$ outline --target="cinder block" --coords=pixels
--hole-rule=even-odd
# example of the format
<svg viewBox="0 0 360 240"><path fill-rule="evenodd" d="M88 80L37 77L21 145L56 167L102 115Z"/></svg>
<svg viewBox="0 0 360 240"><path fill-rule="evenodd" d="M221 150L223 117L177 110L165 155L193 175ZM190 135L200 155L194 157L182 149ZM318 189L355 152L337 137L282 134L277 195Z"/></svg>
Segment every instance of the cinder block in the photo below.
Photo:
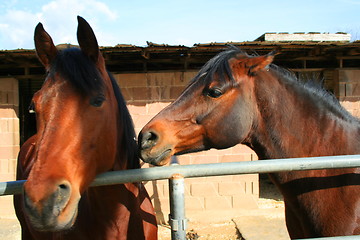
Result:
<svg viewBox="0 0 360 240"><path fill-rule="evenodd" d="M247 161L251 161L252 159L252 158L251 154L227 154L229 155L224 155L220 157L220 162L232 162Z"/></svg>
<svg viewBox="0 0 360 240"><path fill-rule="evenodd" d="M246 153L253 154L254 152L254 151L248 147L244 145L240 144L237 145L233 147L232 148L232 154L248 154Z"/></svg>
<svg viewBox="0 0 360 240"><path fill-rule="evenodd" d="M115 74L114 76L116 80L121 87L138 87L147 86L147 78L145 73L130 73L128 74Z"/></svg>
<svg viewBox="0 0 360 240"><path fill-rule="evenodd" d="M139 106L131 104L128 104L127 106L129 111L132 116L139 115L145 115L146 113L146 106Z"/></svg>
<svg viewBox="0 0 360 240"><path fill-rule="evenodd" d="M208 182L205 182L201 183L192 183L190 186L190 192L192 196L218 196L218 187L216 183L215 184Z"/></svg>
<svg viewBox="0 0 360 240"><path fill-rule="evenodd" d="M185 88L185 86L172 86L171 88L170 86L169 97L169 98L173 100L177 99L184 90Z"/></svg>
<svg viewBox="0 0 360 240"><path fill-rule="evenodd" d="M192 164L202 164L213 163L217 163L219 162L217 154L216 156L212 155L213 156L209 155L206 155L208 156L195 156L193 157L192 155Z"/></svg>
<svg viewBox="0 0 360 240"><path fill-rule="evenodd" d="M8 161L10 160L7 159L0 159L0 173L9 173L9 165Z"/></svg>
<svg viewBox="0 0 360 240"><path fill-rule="evenodd" d="M15 174L16 174L17 164L17 159L9 159L8 162L8 173Z"/></svg>
<svg viewBox="0 0 360 240"><path fill-rule="evenodd" d="M169 102L158 102L154 103L150 103L146 104L146 114L154 116L171 103Z"/></svg>
<svg viewBox="0 0 360 240"><path fill-rule="evenodd" d="M137 118L135 118L133 119L135 127L139 128L143 128L145 125L146 124L154 117L150 115L142 115Z"/></svg>
<svg viewBox="0 0 360 240"><path fill-rule="evenodd" d="M216 210L227 209L231 209L232 207L232 198L228 196L209 196L205 197L205 208L207 209Z"/></svg>
<svg viewBox="0 0 360 240"><path fill-rule="evenodd" d="M191 163L191 157L188 155L180 155L182 156L178 156L178 160L181 165L190 165Z"/></svg>
<svg viewBox="0 0 360 240"><path fill-rule="evenodd" d="M197 75L198 71L188 71L184 73L184 81L186 84L186 85Z"/></svg>
<svg viewBox="0 0 360 240"><path fill-rule="evenodd" d="M151 89L146 87L132 87L134 88L129 88L129 90L132 89L132 99L135 100L144 100L149 101L147 100L151 99Z"/></svg>
<svg viewBox="0 0 360 240"><path fill-rule="evenodd" d="M232 198L232 202L233 208L242 209L257 209L258 207L258 198L254 196L245 194L237 194L239 195L234 195L230 198Z"/></svg>
<svg viewBox="0 0 360 240"><path fill-rule="evenodd" d="M18 118L12 118L10 119L6 119L7 125L7 131L13 133L19 133L20 131L20 122ZM0 121L1 123L1 119Z"/></svg>
<svg viewBox="0 0 360 240"><path fill-rule="evenodd" d="M0 108L0 118L17 118L17 116L18 108L14 107L10 107L12 108Z"/></svg>
<svg viewBox="0 0 360 240"><path fill-rule="evenodd" d="M242 184L238 182L220 182L219 185L219 194L223 196L230 196L238 194L245 194L245 189L244 191Z"/></svg>
<svg viewBox="0 0 360 240"><path fill-rule="evenodd" d="M0 182L13 181L15 181L16 177L16 173L1 173L0 176Z"/></svg>
<svg viewBox="0 0 360 240"><path fill-rule="evenodd" d="M5 133L0 133L0 146L10 146L19 145L20 141L19 138L20 140L19 132L10 132L12 133L7 132Z"/></svg>
<svg viewBox="0 0 360 240"><path fill-rule="evenodd" d="M13 196L1 196L0 199L0 218L16 219L15 211L13 205Z"/></svg>
<svg viewBox="0 0 360 240"><path fill-rule="evenodd" d="M17 158L18 148L19 147L9 146L0 146L0 158L3 159L15 159Z"/></svg>
<svg viewBox="0 0 360 240"><path fill-rule="evenodd" d="M130 89L126 87L122 87L124 88L121 88L121 93L124 98L126 102L132 101L133 100L132 95L133 97L133 93L131 87Z"/></svg>
<svg viewBox="0 0 360 240"><path fill-rule="evenodd" d="M8 119L6 118L0 118L0 134L3 133L9 132L8 131Z"/></svg>
<svg viewBox="0 0 360 240"><path fill-rule="evenodd" d="M0 91L0 105L6 105L7 103L7 98L6 100L7 96L5 91Z"/></svg>
<svg viewBox="0 0 360 240"><path fill-rule="evenodd" d="M148 87L148 88L150 91L150 95L148 100L153 101L160 101L162 99L161 96L161 88L159 87Z"/></svg>
<svg viewBox="0 0 360 240"><path fill-rule="evenodd" d="M152 201L154 208L156 212L165 212L170 210L170 205L169 207L170 203L169 198L155 198L153 199L152 200Z"/></svg>
<svg viewBox="0 0 360 240"><path fill-rule="evenodd" d="M170 92L170 86L160 86L162 87L158 87L159 91L159 100L164 101L171 101Z"/></svg>
<svg viewBox="0 0 360 240"><path fill-rule="evenodd" d="M204 210L205 208L205 201L204 203L205 198L204 197L200 197L186 196L185 201L185 206L186 210Z"/></svg>
<svg viewBox="0 0 360 240"><path fill-rule="evenodd" d="M160 199L164 197L163 191L163 187L161 184L160 186L156 184L156 181L150 181L145 184L145 187L151 199L152 198L158 198Z"/></svg>
<svg viewBox="0 0 360 240"><path fill-rule="evenodd" d="M172 73L147 73L147 80L148 86L171 86L172 84L175 80L175 75Z"/></svg>

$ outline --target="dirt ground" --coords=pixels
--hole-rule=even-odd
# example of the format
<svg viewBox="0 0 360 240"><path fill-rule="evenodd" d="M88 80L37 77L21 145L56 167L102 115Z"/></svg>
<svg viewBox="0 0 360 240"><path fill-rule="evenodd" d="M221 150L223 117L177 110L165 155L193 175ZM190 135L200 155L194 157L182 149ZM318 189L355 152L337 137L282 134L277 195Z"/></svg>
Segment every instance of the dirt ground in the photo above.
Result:
<svg viewBox="0 0 360 240"><path fill-rule="evenodd" d="M233 217L228 219L219 219L215 221L212 221L210 216L208 222L199 222L194 219L189 219L187 231L187 239L192 240L265 240L288 240L289 238L286 230L284 218L284 205L281 196L278 191L268 179L266 176L261 176L260 187L259 209L236 212L234 212ZM20 228L17 219L0 219L0 239L9 240L20 240ZM159 240L171 240L171 233L169 225L159 225Z"/></svg>
<svg viewBox="0 0 360 240"><path fill-rule="evenodd" d="M190 218L188 222L187 237L188 240L255 240L290 240L286 228L284 214L284 205L282 197L280 193L270 181L266 175L260 175L260 190L259 209L251 210L246 210L238 212L234 212L232 218L215 221L204 222L192 221ZM171 239L171 233L169 225L159 226L159 240L167 240Z"/></svg>

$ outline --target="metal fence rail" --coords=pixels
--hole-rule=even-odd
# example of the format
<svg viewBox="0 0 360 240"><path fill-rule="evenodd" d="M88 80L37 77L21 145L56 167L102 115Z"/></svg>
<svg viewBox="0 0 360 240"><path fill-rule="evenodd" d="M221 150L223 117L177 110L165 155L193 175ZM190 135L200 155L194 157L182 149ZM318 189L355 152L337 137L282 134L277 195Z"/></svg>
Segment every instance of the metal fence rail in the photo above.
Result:
<svg viewBox="0 0 360 240"><path fill-rule="evenodd" d="M130 182L149 181L154 180L169 179L175 174L180 174L185 178L203 177L212 176L228 175L245 174L264 173L288 171L311 170L321 169L342 168L347 168L360 167L360 155L347 155L345 156L313 157L307 158L299 158L279 159L245 162L236 162L222 163L187 165L178 165L159 167L126 170L120 171L108 172L98 175L91 186L99 186L116 184ZM12 181L8 182L0 182L0 195L9 195L21 193L23 185L25 181Z"/></svg>
<svg viewBox="0 0 360 240"><path fill-rule="evenodd" d="M360 167L360 155L349 155L345 156L337 156L302 158L280 159L267 160L247 162L236 162L208 164L186 165L175 165L164 167L158 167L108 172L98 175L90 186L99 186L117 184L131 182L147 181L165 179L170 179L169 187L171 188L170 193L174 196L182 197L181 192L185 191L180 187L171 185L174 179L188 178L227 175L265 173L289 171L314 170L340 168L347 168ZM172 225L172 239L184 240L186 224L184 221L185 217L178 213L184 212L184 206L176 206L176 202L172 201L170 212L172 222L177 223ZM7 195L18 194L22 192L22 187L25 181L13 181L9 182L0 182L0 196ZM322 239L360 239L360 237L346 237L324 238Z"/></svg>

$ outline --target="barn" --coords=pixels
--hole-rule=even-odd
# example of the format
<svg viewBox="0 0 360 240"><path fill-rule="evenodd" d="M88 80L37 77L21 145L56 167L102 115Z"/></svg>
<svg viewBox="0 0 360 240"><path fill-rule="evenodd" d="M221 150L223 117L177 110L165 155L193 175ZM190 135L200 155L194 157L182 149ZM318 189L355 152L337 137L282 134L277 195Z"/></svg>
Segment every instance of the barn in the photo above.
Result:
<svg viewBox="0 0 360 240"><path fill-rule="evenodd" d="M360 117L360 41L350 42L350 35L343 33L332 34L324 33L266 33L253 41L243 42L196 44L191 47L149 43L144 47L122 44L112 47L102 47L101 50L105 58L108 70L112 72L120 86L135 124L137 133L158 112L178 97L181 92L196 73L208 60L219 52L227 48L229 44L236 46L250 54L265 54L275 49L280 49L281 54L276 56L275 64L291 70L302 80L316 79L339 99L342 105L354 115ZM15 180L17 154L22 143L36 132L35 117L28 109L32 96L41 86L44 80L45 71L38 60L34 50L17 49L0 51L0 182ZM228 176L186 179L185 202L188 216L199 214L204 215L215 211L230 214L235 209L256 209L259 196L259 177L255 175ZM217 163L239 161L256 161L258 156L250 149L240 145L224 150L213 150L180 156L180 164ZM164 180L145 183L156 209L159 222L166 222L169 209L168 183ZM14 218L11 196L0 197L0 218ZM58 46L58 49L72 47L66 43ZM145 164L143 167L152 167Z"/></svg>

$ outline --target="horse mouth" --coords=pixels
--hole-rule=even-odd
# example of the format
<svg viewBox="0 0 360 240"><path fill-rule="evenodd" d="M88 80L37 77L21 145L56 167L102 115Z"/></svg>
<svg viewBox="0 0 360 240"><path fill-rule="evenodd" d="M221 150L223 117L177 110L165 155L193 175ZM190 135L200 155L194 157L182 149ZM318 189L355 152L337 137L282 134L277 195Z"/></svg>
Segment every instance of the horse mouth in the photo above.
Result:
<svg viewBox="0 0 360 240"><path fill-rule="evenodd" d="M148 154L143 154L145 153L141 152L140 156L143 161L147 163L151 164L155 166L161 166L165 165L169 162L171 155L172 150L170 149L168 149L155 156Z"/></svg>
<svg viewBox="0 0 360 240"><path fill-rule="evenodd" d="M32 226L34 227L34 229L40 232L52 232L65 231L70 229L73 227L76 220L78 214L78 210L76 208L75 210L71 217L65 221L59 221L59 217L51 219L35 218L33 216L29 215L28 216Z"/></svg>
<svg viewBox="0 0 360 240"><path fill-rule="evenodd" d="M42 201L41 205L36 204L28 198L26 193L24 193L24 206L25 214L29 221L29 222L34 229L41 232L52 232L63 231L71 229L75 223L78 215L78 206L80 198L76 198L76 197L69 201L69 200L64 201L64 204L54 204L54 200L59 199L61 196L52 196L45 200L48 201Z"/></svg>

